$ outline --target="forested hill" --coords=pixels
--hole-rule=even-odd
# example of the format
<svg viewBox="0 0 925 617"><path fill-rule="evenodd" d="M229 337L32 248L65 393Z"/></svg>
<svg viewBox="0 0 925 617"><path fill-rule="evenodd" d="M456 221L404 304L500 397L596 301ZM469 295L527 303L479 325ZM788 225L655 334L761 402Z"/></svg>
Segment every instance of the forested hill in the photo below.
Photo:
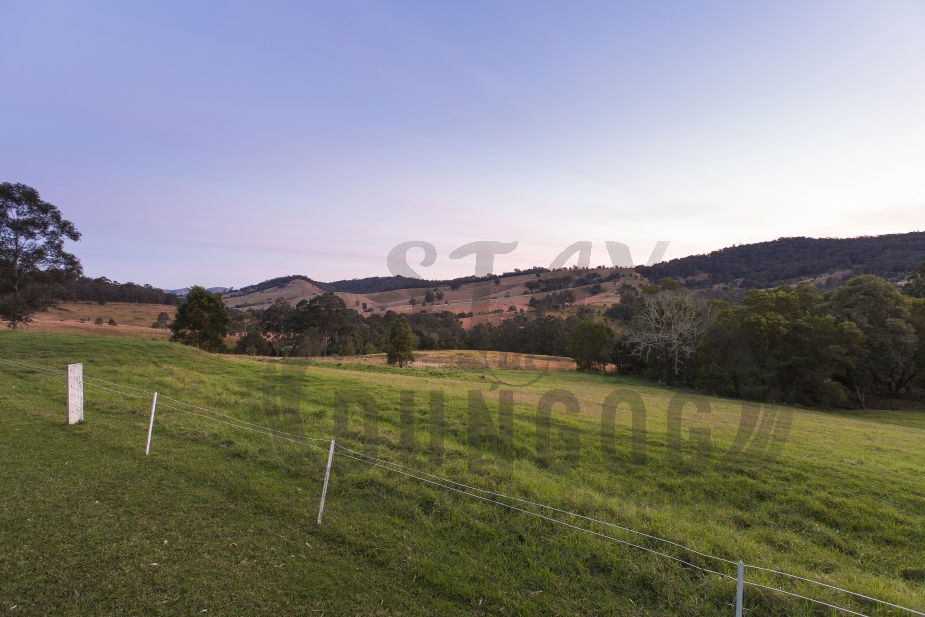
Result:
<svg viewBox="0 0 925 617"><path fill-rule="evenodd" d="M635 269L644 276L655 281L668 277L680 280L690 288L704 288L719 284L742 288L767 288L809 279L825 287L836 285L853 276L860 274L874 274L893 281L902 280L918 265L925 260L925 231L912 233L871 236L845 239L793 237L766 242L729 247L704 255L697 255L676 259L651 266L640 266Z"/></svg>
<svg viewBox="0 0 925 617"><path fill-rule="evenodd" d="M315 283L329 291L338 292L363 293L371 293L405 289L446 286L456 286L481 280L510 277L547 272L547 268L536 267L525 270L517 270L501 274L479 277L472 275L450 279L439 279L431 280L411 278L400 276L379 277L379 276L336 281L329 283Z"/></svg>
<svg viewBox="0 0 925 617"><path fill-rule="evenodd" d="M401 276L378 276L341 280L330 282L320 282L303 275L292 275L274 278L255 284L246 286L227 294L228 297L241 296L281 287L296 280L301 280L311 284L324 291L362 294L384 292L405 289L432 288L442 286L456 286L484 279L489 279L511 277L546 272L546 268L537 267L525 270L517 270L501 274L484 277L468 276L451 279L420 279Z"/></svg>
<svg viewBox="0 0 925 617"><path fill-rule="evenodd" d="M809 279L821 287L833 287L858 274L874 274L893 281L903 280L917 265L925 261L925 232L842 239L794 237L759 243L728 247L705 255L697 255L675 259L652 266L638 266L635 271L655 282L667 277L678 279L690 288L705 288L720 284L743 289L772 287ZM314 293L330 292L360 294L372 294L404 289L418 289L448 287L452 289L479 280L475 275L447 280L416 279L399 276L379 276L329 282L320 282L303 275L289 275L246 286L224 295L230 299L283 288L294 281L303 281L314 289ZM537 267L526 270L517 270L483 278L502 279L549 272L546 268Z"/></svg>
<svg viewBox="0 0 925 617"><path fill-rule="evenodd" d="M441 284L441 281L432 281L421 279L416 279L399 276L383 277L378 276L359 279L344 280L328 283L317 281L303 275L290 275L275 278L240 288L231 293L225 294L229 297L241 296L260 292L275 288L279 288L297 280L305 281L323 291L336 292L367 293L413 288L433 287Z"/></svg>

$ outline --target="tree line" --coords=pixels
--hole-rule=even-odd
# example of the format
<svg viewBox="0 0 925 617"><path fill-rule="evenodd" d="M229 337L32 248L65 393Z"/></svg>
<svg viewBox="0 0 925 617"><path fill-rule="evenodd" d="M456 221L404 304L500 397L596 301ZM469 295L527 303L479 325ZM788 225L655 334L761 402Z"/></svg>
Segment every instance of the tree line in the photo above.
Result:
<svg viewBox="0 0 925 617"><path fill-rule="evenodd" d="M221 295L196 286L189 291L184 302L178 307L175 319L169 326L172 331L172 340L215 352L229 352L247 355L286 356L342 356L386 352L389 363L403 366L414 359L414 349L456 349L465 339L465 333L456 317L450 313L421 313L407 318L394 312L366 317L349 308L339 296L329 292L299 302L294 306L284 299L278 299L264 310L230 310L225 307ZM230 335L239 337L232 349L227 347L224 339Z"/></svg>
<svg viewBox="0 0 925 617"><path fill-rule="evenodd" d="M180 305L171 327L176 340L208 350L253 355L284 356L344 356L387 352L391 331L396 322L407 323L415 350L469 349L511 351L549 355L567 355L571 328L581 320L580 316L564 318L544 314L530 320L523 312L496 325L481 322L466 332L458 315L447 311L422 312L404 315L391 311L364 316L347 306L339 296L327 292L293 305L281 297L265 309L244 311L226 308L220 295L195 286ZM233 347L227 348L224 340L230 336L239 337Z"/></svg>
<svg viewBox="0 0 925 617"><path fill-rule="evenodd" d="M141 303L175 305L180 301L178 296L147 284L143 285L131 282L121 283L109 279L105 277L92 278L88 277L80 277L69 284L62 287L56 294L57 299L61 300L84 301L101 303L114 302Z"/></svg>
<svg viewBox="0 0 925 617"><path fill-rule="evenodd" d="M218 295L196 287L177 311L173 338L214 351L283 356L353 355L385 352L413 354L414 349L475 349L573 357L579 370L636 375L713 394L760 401L827 406L866 406L870 398L922 397L925 392L925 263L914 270L903 290L874 275L862 275L825 294L809 283L746 292L737 304L713 299L685 290L669 278L640 290L627 284L620 289L621 300L601 315L586 306L567 318L543 313L532 319L522 312L497 324L478 323L466 332L458 316L448 312L427 312L404 316L391 311L364 317L350 308L335 294L327 292L293 306L281 299L262 311L227 311ZM211 339L189 334L203 331L208 323L220 325ZM232 351L225 348L223 338L230 333L240 337Z"/></svg>
<svg viewBox="0 0 925 617"><path fill-rule="evenodd" d="M918 266L902 290L875 275L862 275L825 294L809 283L746 292L739 304L706 300L695 294L662 290L639 297L634 316L616 336L611 359L625 373L633 373L714 394L752 400L827 406L866 406L870 398L924 397L925 385L925 265Z"/></svg>

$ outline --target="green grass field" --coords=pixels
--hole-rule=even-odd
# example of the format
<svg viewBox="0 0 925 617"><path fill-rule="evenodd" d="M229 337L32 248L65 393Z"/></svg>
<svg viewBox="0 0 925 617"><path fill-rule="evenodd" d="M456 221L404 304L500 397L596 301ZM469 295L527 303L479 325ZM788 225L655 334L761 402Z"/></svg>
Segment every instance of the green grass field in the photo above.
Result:
<svg viewBox="0 0 925 617"><path fill-rule="evenodd" d="M150 457L143 454L150 397L131 398L87 387L84 424L66 427L63 371L60 378L0 365L0 611L13 615L195 615L733 615L734 582L684 564L356 461L335 456L323 524L314 524L327 453L160 407ZM727 457L740 425L741 403L712 397L708 414L684 408L679 444L669 438L668 406L674 391L631 379L562 372L493 371L470 368L393 368L293 360L284 362L212 355L162 341L69 334L1 332L0 357L61 371L67 363L83 362L86 376L151 390L280 430L325 438L336 435L339 444L471 485L529 499L651 534L727 559L783 570L925 611L925 413L915 410L842 412L775 407L779 431L767 443L775 456L763 455L760 430L743 456ZM614 457L601 446L601 404L617 388L633 390L645 402L645 462L633 461L627 408L617 411ZM469 444L466 408L471 392L481 392L497 425L500 391L511 389L514 397L512 443L487 435ZM868 615L909 614L751 569L747 579L838 604ZM779 593L747 587L746 615L799 616L840 614ZM698 566L735 574L730 565L623 531L556 515L574 524L661 551ZM581 405L573 414L554 407L548 456L537 450L537 406L550 390L570 391ZM336 393L367 393L376 404L377 437L353 407L346 427L335 426ZM444 393L445 456L436 461L428 453L429 391ZM413 413L401 414L402 392L415 392ZM569 463L565 442L578 438L578 459ZM494 377L525 386L493 388ZM711 451L697 447L708 428ZM483 458L477 470L469 467L473 453ZM403 425L413 436L413 446L401 437ZM514 460L509 474L504 462L506 453Z"/></svg>

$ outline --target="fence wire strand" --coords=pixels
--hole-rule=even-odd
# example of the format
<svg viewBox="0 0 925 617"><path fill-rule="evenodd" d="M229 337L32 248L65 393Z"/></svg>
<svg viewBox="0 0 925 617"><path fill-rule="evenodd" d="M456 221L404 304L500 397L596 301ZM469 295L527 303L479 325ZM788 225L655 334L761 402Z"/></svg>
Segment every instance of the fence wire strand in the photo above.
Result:
<svg viewBox="0 0 925 617"><path fill-rule="evenodd" d="M326 449L304 441L285 436L259 430L249 427L222 420L210 415L202 414L183 409L158 401L158 407L164 407L185 414L199 417L240 429L300 444L319 451L326 452ZM270 430L268 427L260 427ZM321 440L325 442L331 440Z"/></svg>
<svg viewBox="0 0 925 617"><path fill-rule="evenodd" d="M925 616L923 612L869 596L848 590L816 580L784 572L764 567L745 564L745 568L758 570L799 580L824 587L870 601L909 612L916 615Z"/></svg>
<svg viewBox="0 0 925 617"><path fill-rule="evenodd" d="M667 558L687 566L728 579L735 580L733 576L696 565L687 561L642 545L636 544L563 521L559 519L521 508L493 499L470 493L462 489L447 485L397 469L391 468L385 465L348 454L335 452L339 456L353 459L369 465L378 467L413 478L423 482L491 503L568 527L586 533L610 540L617 543Z"/></svg>
<svg viewBox="0 0 925 617"><path fill-rule="evenodd" d="M744 581L745 585L761 588L798 598L838 610L843 612L861 617L869 617L868 615L846 608L832 604L816 599L762 584L748 581ZM911 612L916 613L916 611Z"/></svg>
<svg viewBox="0 0 925 617"><path fill-rule="evenodd" d="M67 371L54 371L54 370L13 361L4 358L0 358L0 362L13 366L42 373L53 376L65 376Z"/></svg>
<svg viewBox="0 0 925 617"><path fill-rule="evenodd" d="M93 381L109 385L110 386L142 393L150 395L152 392L137 387L124 385L109 381L93 377L86 376L83 378L87 381Z"/></svg>
<svg viewBox="0 0 925 617"><path fill-rule="evenodd" d="M672 560L687 566L727 579L736 580L736 577L694 564L663 552L623 540L563 521L559 519L521 508L493 499L468 492L463 489L469 489L486 494L517 501L635 533L692 551L696 554L714 558L729 563L736 563L722 558L698 552L676 543L578 514L566 511L550 506L477 488L364 454L335 443L335 448L353 453L334 452L339 456L348 458L410 477L426 483L561 525ZM810 579L745 564L746 568L758 569L787 576L843 592L917 615L924 615L919 611L833 586ZM861 617L870 617L865 614L817 599L763 584L747 581L742 581L747 585L761 588L801 599ZM432 480L418 475L418 473L441 481ZM455 485L450 486L439 481Z"/></svg>
<svg viewBox="0 0 925 617"><path fill-rule="evenodd" d="M90 382L85 380L85 385L107 391L123 396L140 399L147 399L148 397L137 394L132 394L120 391L104 386Z"/></svg>
<svg viewBox="0 0 925 617"><path fill-rule="evenodd" d="M699 556L735 566L736 561L702 552L670 540L545 504L472 486L350 449L335 442L336 455L418 480L425 483L560 525L674 561L688 567L729 580L737 580L734 576L695 564L664 552L570 523L566 521L491 498L505 499L605 526L667 544ZM308 437L243 420L227 414L193 404L159 393L158 407L164 407L183 414L199 417L238 429L292 442L322 452L328 450L311 442L330 442L328 438ZM798 580L920 616L925 617L925 612L903 606L816 580L765 567L745 564L745 568ZM86 385L130 398L145 399L154 392L93 377L84 376ZM745 585L787 595L859 617L870 617L863 613L813 598L760 583L744 580ZM0 363L13 367L37 372L56 377L64 377L66 372L0 358ZM190 408L184 409L165 403L162 398ZM206 413L196 413L191 408Z"/></svg>
<svg viewBox="0 0 925 617"><path fill-rule="evenodd" d="M243 424L248 425L292 438L308 441L329 442L330 438L325 438L309 437L292 433L250 422L210 409L198 406L178 400L165 394L159 393L160 398L169 400L188 407L194 409L230 419Z"/></svg>
<svg viewBox="0 0 925 617"><path fill-rule="evenodd" d="M705 558L716 560L727 564L736 565L735 561L701 552L681 544L649 534L566 510L545 504L492 491L468 485L390 461L378 458L335 444L335 447L372 460L436 479L440 481L458 486L481 493L530 505L552 511L572 517L599 524L674 546Z"/></svg>

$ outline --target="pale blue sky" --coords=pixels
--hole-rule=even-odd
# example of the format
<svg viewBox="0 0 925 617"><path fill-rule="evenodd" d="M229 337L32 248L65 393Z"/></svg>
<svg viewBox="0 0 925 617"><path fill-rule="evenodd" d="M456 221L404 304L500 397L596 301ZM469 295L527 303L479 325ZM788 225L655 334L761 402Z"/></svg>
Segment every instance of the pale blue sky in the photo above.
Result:
<svg viewBox="0 0 925 617"><path fill-rule="evenodd" d="M299 272L323 280L385 274L388 249L405 240L429 240L439 250L436 264L420 271L428 278L470 274L474 263L448 260L452 249L474 240L520 241L516 252L498 259L497 271L549 263L562 249L580 239L594 242L593 263L608 263L604 240L625 241L642 263L657 240L671 240L667 258L788 235L847 236L925 229L925 2L916 1L682 2L149 2L53 2L0 0L4 34L0 41L0 181L25 181L62 209L85 235L75 249L89 274L178 288L193 283L236 286Z"/></svg>

